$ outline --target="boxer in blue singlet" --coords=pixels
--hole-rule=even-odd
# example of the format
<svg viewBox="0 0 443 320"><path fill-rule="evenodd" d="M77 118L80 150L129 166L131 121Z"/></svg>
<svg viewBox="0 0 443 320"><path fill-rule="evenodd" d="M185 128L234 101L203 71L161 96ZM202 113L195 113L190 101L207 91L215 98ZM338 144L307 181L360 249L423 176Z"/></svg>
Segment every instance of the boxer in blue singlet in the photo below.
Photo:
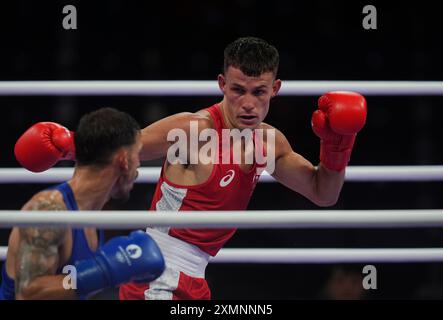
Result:
<svg viewBox="0 0 443 320"><path fill-rule="evenodd" d="M98 231L94 228L74 229L68 228L27 227L13 228L9 240L7 259L2 267L2 282L0 286L0 299L84 299L103 289L131 281L152 281L161 275L164 269L164 259L156 243L144 231L136 231L127 236L114 238L103 245L103 231ZM128 198L138 173L136 169L140 166L139 153L141 149L140 130L134 119L127 114L110 108L102 108L83 117L75 134L75 143L71 133L62 127L53 127L53 123L38 123L21 137L21 143L27 144L27 155L40 157L31 150L37 144L53 148L54 141L64 144L64 148L70 149L71 157L75 152L76 164L73 176L69 181L37 193L23 206L22 210L100 210L110 198ZM66 286L64 266L75 266L76 273L75 286Z"/></svg>

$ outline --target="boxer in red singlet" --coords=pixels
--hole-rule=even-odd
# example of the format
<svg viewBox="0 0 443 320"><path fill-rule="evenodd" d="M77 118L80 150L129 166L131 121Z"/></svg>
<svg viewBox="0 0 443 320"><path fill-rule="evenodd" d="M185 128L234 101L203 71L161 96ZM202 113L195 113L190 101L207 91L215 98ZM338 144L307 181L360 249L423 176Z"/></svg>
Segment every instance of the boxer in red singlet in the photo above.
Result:
<svg viewBox="0 0 443 320"><path fill-rule="evenodd" d="M172 143L167 141L167 135L171 130L179 128L190 134L192 121L198 124L199 133L206 129L215 129L219 137L218 146L220 151L217 160L209 164L198 163L172 164L167 159L164 163L151 206L152 211L172 210L182 214L191 210L246 210L260 172L257 161L248 164L244 162L246 150L242 150L242 164L224 163L221 158L223 152L221 134L222 129L252 129L275 130L275 162L272 176L287 187L303 195L319 206L329 206L336 203L344 181L345 168L349 160L356 134L363 126L366 118L366 101L361 95L349 92L330 92L319 99L319 110L313 113L312 122L313 130L321 139L320 164L316 167L293 151L283 133L263 122L268 112L271 98L278 94L282 81L276 78L278 63L278 51L260 38L240 38L225 49L224 73L218 76L219 87L225 96L221 102L195 113L182 113L171 116L152 124L142 131L143 150L140 158L147 160L164 157ZM154 227L146 230L155 239L164 254L167 268L161 277L147 285L132 283L120 286L120 299L210 299L210 292L205 277L205 268L210 257L215 255L234 234L236 229L183 229ZM264 152L269 151L266 134L264 140ZM188 145L187 160L190 158Z"/></svg>

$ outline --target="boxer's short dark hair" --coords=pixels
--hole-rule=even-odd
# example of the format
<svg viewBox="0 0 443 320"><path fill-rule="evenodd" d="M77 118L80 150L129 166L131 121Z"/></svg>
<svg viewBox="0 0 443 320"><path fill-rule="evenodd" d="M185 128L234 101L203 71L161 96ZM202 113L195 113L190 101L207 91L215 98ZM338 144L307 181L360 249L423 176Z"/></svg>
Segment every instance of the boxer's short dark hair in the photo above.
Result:
<svg viewBox="0 0 443 320"><path fill-rule="evenodd" d="M131 145L136 142L136 138L140 131L140 127L133 117L126 113L112 108L102 108L85 115L81 118L75 135L76 160L78 165L105 165L109 163L113 154L122 147Z"/></svg>
<svg viewBox="0 0 443 320"><path fill-rule="evenodd" d="M257 77L266 72L273 72L276 77L279 64L279 54L276 48L262 39L253 37L244 37L236 40L227 46L224 51L224 71L225 73L230 65L241 70L246 76Z"/></svg>

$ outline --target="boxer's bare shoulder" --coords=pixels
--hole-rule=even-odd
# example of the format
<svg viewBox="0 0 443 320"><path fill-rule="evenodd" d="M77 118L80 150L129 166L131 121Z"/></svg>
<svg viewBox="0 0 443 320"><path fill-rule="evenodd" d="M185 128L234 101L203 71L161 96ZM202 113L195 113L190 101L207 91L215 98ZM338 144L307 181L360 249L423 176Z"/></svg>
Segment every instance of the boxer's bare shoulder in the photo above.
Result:
<svg viewBox="0 0 443 320"><path fill-rule="evenodd" d="M54 211L67 210L66 206L64 202L62 194L57 190L45 190L37 193L27 202L25 204L22 208L22 210L41 210Z"/></svg>
<svg viewBox="0 0 443 320"><path fill-rule="evenodd" d="M215 130L215 126L212 118L210 114L207 110L203 109L204 110L200 110L193 114L197 122L198 121L200 130L208 128L214 128Z"/></svg>
<svg viewBox="0 0 443 320"><path fill-rule="evenodd" d="M165 156L169 147L172 144L171 137L183 134L188 137L192 126L193 125L198 128L198 132L208 128L213 128L212 120L208 112L202 110L195 113L187 112L178 113L159 120L146 127L141 131L143 147L140 156L141 160L149 160L161 158Z"/></svg>
<svg viewBox="0 0 443 320"><path fill-rule="evenodd" d="M22 210L41 211L62 211L67 210L65 203L64 203L62 194L57 190L47 190L36 193L23 207ZM58 244L62 241L67 229L63 228L55 228L33 227L19 228L20 239L29 243L40 244L44 247L49 243L54 242Z"/></svg>

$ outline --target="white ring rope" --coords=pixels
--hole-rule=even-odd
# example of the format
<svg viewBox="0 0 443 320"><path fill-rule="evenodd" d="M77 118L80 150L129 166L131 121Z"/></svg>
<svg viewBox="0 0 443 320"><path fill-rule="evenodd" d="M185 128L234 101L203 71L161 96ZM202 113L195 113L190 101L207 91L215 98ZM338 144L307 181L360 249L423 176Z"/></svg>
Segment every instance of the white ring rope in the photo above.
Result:
<svg viewBox="0 0 443 320"><path fill-rule="evenodd" d="M397 249L389 248L352 249L348 248L323 248L301 249L283 249L279 248L273 249L242 249L223 249L209 262L222 263L289 263L293 264L298 263L348 263L369 262L373 263L392 262L402 263L411 262L439 262L443 261L443 248L401 248Z"/></svg>
<svg viewBox="0 0 443 320"><path fill-rule="evenodd" d="M125 95L156 96L210 96L221 95L217 82L212 81L4 81L0 82L0 96L23 95ZM443 95L443 81L437 81L291 81L283 81L279 95L320 95L327 91L340 90L356 91L366 95Z"/></svg>
<svg viewBox="0 0 443 320"><path fill-rule="evenodd" d="M246 229L291 228L395 228L428 227L443 227L443 210L299 210L259 211L255 210L245 211L189 211L185 213L177 211L81 211L77 212L67 211L20 211L2 210L0 214L0 227L27 226L33 226L74 227L78 228L89 227L94 227L110 229L129 229L144 228L148 226L158 226L184 228L242 228Z"/></svg>
<svg viewBox="0 0 443 320"><path fill-rule="evenodd" d="M443 262L443 248L372 248L368 249L340 248L284 249L280 248L270 249L257 248L251 249L241 248L235 249L225 248L220 250L216 257L210 258L210 263L242 263L247 264L254 263L269 264L267 263L284 264L297 264L308 263L321 264L344 263L401 263L424 262ZM7 247L0 247L0 261L6 260Z"/></svg>
<svg viewBox="0 0 443 320"><path fill-rule="evenodd" d="M351 166L346 169L346 181L405 181L443 181L443 166ZM73 168L54 168L42 173L33 173L22 168L0 168L0 183L50 183L61 182L71 179L73 172ZM136 183L157 183L161 169L160 167L144 167L139 169L139 176ZM265 171L260 179L260 182L277 182Z"/></svg>
<svg viewBox="0 0 443 320"><path fill-rule="evenodd" d="M0 261L2 261L6 260L7 253L8 247L4 246L0 247Z"/></svg>

